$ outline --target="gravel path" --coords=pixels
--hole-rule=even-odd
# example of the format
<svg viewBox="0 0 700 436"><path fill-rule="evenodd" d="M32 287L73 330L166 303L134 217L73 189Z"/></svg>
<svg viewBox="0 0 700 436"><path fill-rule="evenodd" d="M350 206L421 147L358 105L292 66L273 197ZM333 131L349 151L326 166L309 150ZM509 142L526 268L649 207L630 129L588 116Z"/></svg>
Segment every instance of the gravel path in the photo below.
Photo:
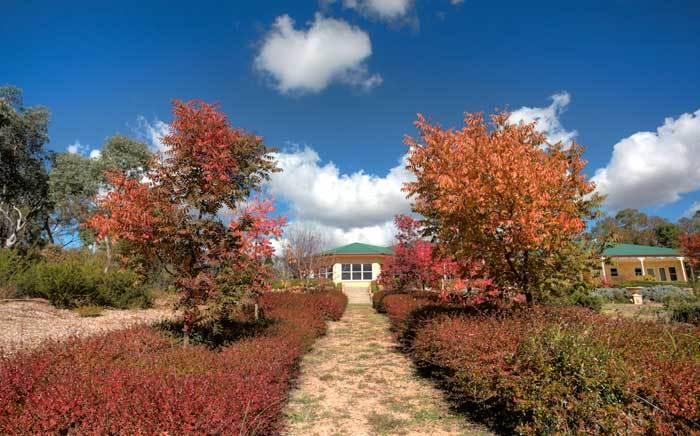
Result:
<svg viewBox="0 0 700 436"><path fill-rule="evenodd" d="M372 435L391 434L414 435L462 435L489 434L483 428L468 422L465 418L450 411L441 393L426 380L417 375L411 361L396 350L386 317L377 313L368 305L350 305L341 320L330 324L328 334L317 342L312 352L304 357L297 389L293 390L287 409L288 435Z"/></svg>
<svg viewBox="0 0 700 436"><path fill-rule="evenodd" d="M141 323L152 323L172 316L172 310L165 307L141 310L104 310L101 316L84 318L72 311L57 309L43 300L34 300L17 300L0 302L0 353L12 353L20 349L29 349L37 347L44 341L48 339L59 339L74 336L88 336L122 328Z"/></svg>

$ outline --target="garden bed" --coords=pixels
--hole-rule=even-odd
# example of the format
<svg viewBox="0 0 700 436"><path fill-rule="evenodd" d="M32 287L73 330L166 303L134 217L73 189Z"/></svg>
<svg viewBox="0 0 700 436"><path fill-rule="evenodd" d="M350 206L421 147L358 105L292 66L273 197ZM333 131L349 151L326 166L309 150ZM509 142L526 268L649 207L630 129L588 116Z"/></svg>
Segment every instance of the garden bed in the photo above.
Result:
<svg viewBox="0 0 700 436"><path fill-rule="evenodd" d="M172 337L152 327L141 326L89 338L76 338L48 344L40 350L0 358L0 433L115 434L178 434L185 433L274 434L280 431L281 413L301 356L309 350L314 340L325 332L325 319L340 319L346 305L346 298L339 292L311 294L276 293L263 295L262 306L271 321L265 330L215 349L200 344L184 348Z"/></svg>
<svg viewBox="0 0 700 436"><path fill-rule="evenodd" d="M524 310L495 311L463 306L438 304L435 298L406 295L387 295L378 303L391 320L395 334L419 367L439 381L454 402L475 418L502 432L543 433L631 433L688 434L700 432L700 330L689 326L610 318L586 309L570 307L537 307Z"/></svg>

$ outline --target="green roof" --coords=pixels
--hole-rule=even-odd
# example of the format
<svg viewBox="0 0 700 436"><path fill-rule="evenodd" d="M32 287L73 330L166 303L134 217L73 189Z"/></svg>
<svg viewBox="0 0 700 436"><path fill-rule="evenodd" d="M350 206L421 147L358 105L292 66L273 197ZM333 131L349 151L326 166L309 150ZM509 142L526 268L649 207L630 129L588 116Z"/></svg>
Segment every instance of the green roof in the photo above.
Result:
<svg viewBox="0 0 700 436"><path fill-rule="evenodd" d="M358 242L342 246L327 251L323 254L338 254L336 255L345 254L393 254L393 251L391 247L378 246L360 243L356 243Z"/></svg>
<svg viewBox="0 0 700 436"><path fill-rule="evenodd" d="M664 247L629 244L616 244L611 247L607 248L603 251L603 256L677 256L681 256L680 252L676 249Z"/></svg>

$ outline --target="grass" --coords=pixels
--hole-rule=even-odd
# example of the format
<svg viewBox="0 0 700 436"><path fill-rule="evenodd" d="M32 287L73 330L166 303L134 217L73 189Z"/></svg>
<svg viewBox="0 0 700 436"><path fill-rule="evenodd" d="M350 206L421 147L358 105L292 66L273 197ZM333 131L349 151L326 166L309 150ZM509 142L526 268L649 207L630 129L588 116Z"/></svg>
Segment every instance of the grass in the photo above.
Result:
<svg viewBox="0 0 700 436"><path fill-rule="evenodd" d="M668 318L670 314L661 303L647 303L642 305L638 305L623 303L609 303L603 305L601 312L602 314L614 317L625 318L631 318L646 321L655 321Z"/></svg>
<svg viewBox="0 0 700 436"><path fill-rule="evenodd" d="M420 422L431 422L439 420L443 417L438 410L429 408L427 409L422 409L415 412L413 417L415 421Z"/></svg>
<svg viewBox="0 0 700 436"><path fill-rule="evenodd" d="M395 415L373 412L367 417L367 421L375 434L387 434L393 432L395 432L407 424L406 420L393 416Z"/></svg>
<svg viewBox="0 0 700 436"><path fill-rule="evenodd" d="M292 400L295 406L293 411L289 412L287 416L292 422L299 423L311 421L317 418L317 409L318 411L317 403L324 397L315 397L308 395L301 395L301 396Z"/></svg>
<svg viewBox="0 0 700 436"><path fill-rule="evenodd" d="M75 314L76 313L81 317L85 318L90 317L97 317L102 315L104 309L102 307L94 305L84 305L86 306L81 306L74 309Z"/></svg>

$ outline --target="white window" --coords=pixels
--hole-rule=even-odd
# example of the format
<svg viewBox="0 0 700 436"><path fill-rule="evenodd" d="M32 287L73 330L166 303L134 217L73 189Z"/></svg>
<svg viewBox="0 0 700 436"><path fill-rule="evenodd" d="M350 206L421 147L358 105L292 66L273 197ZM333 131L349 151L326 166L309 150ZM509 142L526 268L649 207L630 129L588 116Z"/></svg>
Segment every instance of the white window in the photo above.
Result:
<svg viewBox="0 0 700 436"><path fill-rule="evenodd" d="M342 274L341 276L342 280L347 280L358 281L363 280L368 281L372 280L372 264L342 264Z"/></svg>
<svg viewBox="0 0 700 436"><path fill-rule="evenodd" d="M319 278L323 278L330 279L332 280L333 276L333 269L332 265L327 267L321 267L319 270Z"/></svg>

